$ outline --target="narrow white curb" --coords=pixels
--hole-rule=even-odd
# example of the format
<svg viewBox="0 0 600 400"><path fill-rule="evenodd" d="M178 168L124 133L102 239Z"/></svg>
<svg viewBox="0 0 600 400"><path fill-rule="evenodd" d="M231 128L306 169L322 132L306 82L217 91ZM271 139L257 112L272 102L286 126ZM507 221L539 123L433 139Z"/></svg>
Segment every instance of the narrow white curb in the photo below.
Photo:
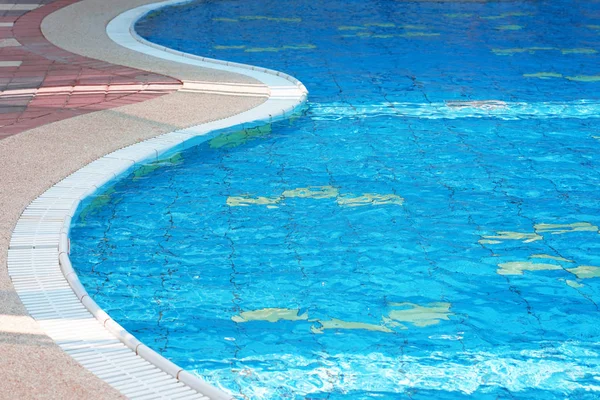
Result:
<svg viewBox="0 0 600 400"><path fill-rule="evenodd" d="M127 175L142 164L159 160L208 140L222 133L253 127L285 118L299 109L306 100L307 90L297 79L279 72L252 66L205 58L164 48L141 39L133 30L135 22L149 12L165 6L189 2L176 0L146 5L127 11L111 21L107 27L107 33L116 43L136 51L176 62L237 73L251 77L264 84L264 92L258 84L190 83L182 90L203 91L217 91L223 88L241 95L268 96L267 100L255 108L228 118L165 134L111 153L87 165L52 187L31 203L22 214L13 232L8 253L8 271L16 290L30 314L60 347L85 367L129 398L228 399L232 397L180 368L143 344L112 319L89 296L72 267L69 257L69 231L72 219L82 201L95 193L104 185Z"/></svg>

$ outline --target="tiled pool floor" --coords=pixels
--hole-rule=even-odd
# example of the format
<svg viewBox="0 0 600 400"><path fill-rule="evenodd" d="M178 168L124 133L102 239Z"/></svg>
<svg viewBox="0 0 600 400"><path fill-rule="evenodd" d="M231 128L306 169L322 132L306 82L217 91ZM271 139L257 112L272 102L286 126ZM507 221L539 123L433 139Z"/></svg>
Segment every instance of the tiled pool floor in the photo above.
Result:
<svg viewBox="0 0 600 400"><path fill-rule="evenodd" d="M487 398L594 399L600 390L598 329L600 196L598 155L600 4L585 2L456 2L334 1L325 3L260 1L250 2L197 2L152 13L137 25L138 32L149 40L184 51L281 70L300 79L311 92L307 112L288 121L216 138L198 147L142 169L113 186L83 209L73 232L73 262L91 294L117 320L151 347L211 382L245 399L295 398Z"/></svg>

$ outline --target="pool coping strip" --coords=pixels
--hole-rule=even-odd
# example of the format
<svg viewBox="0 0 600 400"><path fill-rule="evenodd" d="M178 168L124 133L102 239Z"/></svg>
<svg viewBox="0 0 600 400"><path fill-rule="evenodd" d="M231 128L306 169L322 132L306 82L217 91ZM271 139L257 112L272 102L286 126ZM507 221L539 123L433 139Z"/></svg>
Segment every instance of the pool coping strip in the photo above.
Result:
<svg viewBox="0 0 600 400"><path fill-rule="evenodd" d="M32 316L58 345L90 371L130 398L152 395L166 396L185 393L194 398L228 399L232 397L181 368L145 345L111 318L89 295L74 270L69 257L70 248L69 235L71 223L82 201L94 195L104 187L126 176L142 165L161 160L224 133L252 128L289 117L303 107L308 92L301 82L287 74L269 69L197 56L160 46L141 38L134 30L135 23L148 13L164 7L188 3L193 0L174 0L140 6L124 12L112 20L106 28L107 35L119 45L135 51L176 62L237 73L251 77L265 85L268 97L265 102L247 111L222 119L164 134L110 153L90 163L67 177L49 189L31 203L22 214L14 229L9 247L8 263L9 275L22 301ZM249 95L243 90L228 95ZM156 380L166 375L172 379Z"/></svg>

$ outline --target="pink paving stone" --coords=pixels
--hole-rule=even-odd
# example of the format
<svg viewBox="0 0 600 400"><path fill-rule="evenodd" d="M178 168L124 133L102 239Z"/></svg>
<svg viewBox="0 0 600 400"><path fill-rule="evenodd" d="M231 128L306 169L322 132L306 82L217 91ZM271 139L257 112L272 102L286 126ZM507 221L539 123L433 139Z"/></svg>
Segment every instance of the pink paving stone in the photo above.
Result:
<svg viewBox="0 0 600 400"><path fill-rule="evenodd" d="M7 60L22 61L21 67L0 68L0 84L16 83L19 87L26 86L30 89L40 88L36 97L18 99L8 105L14 106L20 104L27 107L23 113L19 112L0 114L0 139L48 123L71 117L82 113L111 108L143 101L175 91L182 83L171 78L148 72L111 64L70 53L49 43L41 33L40 24L45 17L56 10L74 3L80 0L59 0L19 16L0 16L0 22L15 22L13 28L0 28L0 38L13 37L24 46L0 48L0 58ZM77 87L74 91L73 86L91 85L95 88ZM111 94L109 84L115 85ZM146 89L148 84L152 84L152 90Z"/></svg>
<svg viewBox="0 0 600 400"><path fill-rule="evenodd" d="M65 107L70 108L79 108L87 106L94 104L101 104L102 102L85 101L79 100L75 100L77 101L68 101Z"/></svg>
<svg viewBox="0 0 600 400"><path fill-rule="evenodd" d="M23 71L19 66L18 68L14 75L16 77L23 77L40 76L39 70L37 73L35 73L31 71Z"/></svg>
<svg viewBox="0 0 600 400"><path fill-rule="evenodd" d="M79 84L77 85L97 85L106 84L107 81L106 78L101 77L98 77L94 78L79 78L77 83Z"/></svg>
<svg viewBox="0 0 600 400"><path fill-rule="evenodd" d="M112 103L117 104L120 106L129 105L131 104L138 103L138 101L132 100L128 100L125 98L117 100L116 100Z"/></svg>
<svg viewBox="0 0 600 400"><path fill-rule="evenodd" d="M62 100L54 100L51 102L41 102L31 103L30 106L31 108L32 104L36 107L43 108L50 110L54 112L63 108L67 102L66 98Z"/></svg>
<svg viewBox="0 0 600 400"><path fill-rule="evenodd" d="M10 73L10 76L17 71L18 67L0 67L0 73L2 73L4 77L5 76ZM6 60L5 58L4 60ZM16 59L15 61L17 61Z"/></svg>
<svg viewBox="0 0 600 400"><path fill-rule="evenodd" d="M70 95L69 101L71 102L75 101L76 102L90 102L88 103L97 102L105 102L106 100L106 94L104 93L96 93L78 94L74 94L76 93Z"/></svg>
<svg viewBox="0 0 600 400"><path fill-rule="evenodd" d="M74 86L76 82L76 79L71 79L60 77L46 77L43 83L43 86Z"/></svg>
<svg viewBox="0 0 600 400"><path fill-rule="evenodd" d="M46 115L52 111L46 110L44 111L27 111L22 113L18 120L34 119Z"/></svg>
<svg viewBox="0 0 600 400"><path fill-rule="evenodd" d="M3 47L5 48L0 48L0 57L4 60L14 59L18 60L22 60L23 52L19 47Z"/></svg>
<svg viewBox="0 0 600 400"><path fill-rule="evenodd" d="M73 88L73 93L77 95L90 95L105 94L108 89L108 85L103 84L97 85L83 85L79 81L78 85Z"/></svg>
<svg viewBox="0 0 600 400"><path fill-rule="evenodd" d="M12 29L12 33L13 31L15 35L17 35L23 39L27 37L38 37L39 29L33 28L29 28L25 29L21 28L16 28L16 27ZM30 40L26 42L31 42Z"/></svg>
<svg viewBox="0 0 600 400"><path fill-rule="evenodd" d="M123 98L129 94L125 93L122 93L116 94L107 94L106 96L106 100L107 102L111 102L116 101Z"/></svg>
<svg viewBox="0 0 600 400"><path fill-rule="evenodd" d="M48 67L48 76L59 76L74 75L72 74L78 75L81 68L77 66L73 66L67 65L60 63L55 63Z"/></svg>
<svg viewBox="0 0 600 400"><path fill-rule="evenodd" d="M19 117L21 113L3 113L5 114L0 114L0 123L1 123L8 120L15 120Z"/></svg>
<svg viewBox="0 0 600 400"><path fill-rule="evenodd" d="M108 103L104 102L105 103L98 103L86 105L79 108L78 109L78 110L95 111L105 110L112 107L107 107Z"/></svg>

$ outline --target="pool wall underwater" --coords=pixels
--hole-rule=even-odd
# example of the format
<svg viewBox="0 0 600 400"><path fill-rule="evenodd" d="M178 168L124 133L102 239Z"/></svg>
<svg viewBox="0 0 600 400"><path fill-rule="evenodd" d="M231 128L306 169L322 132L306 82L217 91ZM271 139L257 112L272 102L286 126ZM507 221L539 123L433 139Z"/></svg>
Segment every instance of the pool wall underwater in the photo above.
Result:
<svg viewBox="0 0 600 400"><path fill-rule="evenodd" d="M9 249L9 274L22 301L30 313L59 345L85 367L130 398L147 396L226 399L230 396L211 386L166 359L143 344L112 319L89 296L71 265L69 235L71 220L89 199L108 185L126 176L145 164L155 162L222 134L251 128L289 117L303 108L307 93L306 89L297 79L280 72L241 64L200 57L150 44L139 37L132 28L136 21L147 13L169 5L186 3L188 1L168 1L138 7L120 15L107 26L107 34L117 43L132 50L169 60L194 66L232 72L251 77L264 85L232 85L216 82L184 82L183 91L200 93L220 91L223 95L265 97L267 101L254 108L227 118L188 128L174 131L111 153L85 166L49 189L30 204L24 211L13 232Z"/></svg>

